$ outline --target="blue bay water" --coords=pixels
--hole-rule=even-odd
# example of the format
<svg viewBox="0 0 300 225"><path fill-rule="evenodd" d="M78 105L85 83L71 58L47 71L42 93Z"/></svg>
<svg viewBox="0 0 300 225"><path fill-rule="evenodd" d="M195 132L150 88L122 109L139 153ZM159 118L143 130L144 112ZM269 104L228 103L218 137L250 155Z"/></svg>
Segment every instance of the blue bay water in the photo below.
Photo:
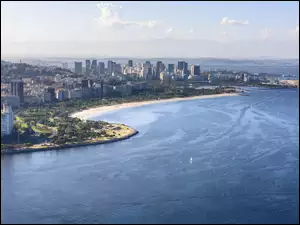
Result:
<svg viewBox="0 0 300 225"><path fill-rule="evenodd" d="M299 107L298 90L271 90L252 88L249 96L241 96L163 103L115 111L93 118L128 124L141 132L129 140L111 144L70 149L65 150L1 156L1 223L8 223L295 223L299 222Z"/></svg>

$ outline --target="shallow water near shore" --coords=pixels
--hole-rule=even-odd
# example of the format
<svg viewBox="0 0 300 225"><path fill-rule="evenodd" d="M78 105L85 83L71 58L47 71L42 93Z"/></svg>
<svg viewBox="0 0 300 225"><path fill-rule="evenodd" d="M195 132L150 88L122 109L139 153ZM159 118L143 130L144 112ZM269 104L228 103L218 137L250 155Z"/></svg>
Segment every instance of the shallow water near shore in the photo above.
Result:
<svg viewBox="0 0 300 225"><path fill-rule="evenodd" d="M228 223L299 223L299 197L298 193L299 181L299 106L298 89L275 90L247 88L249 96L227 97L164 103L123 109L105 113L100 116L95 115L89 119L98 119L125 124L137 129L140 133L130 139L120 142L105 145L82 147L61 151L38 152L25 154L1 156L1 223L8 223Z"/></svg>

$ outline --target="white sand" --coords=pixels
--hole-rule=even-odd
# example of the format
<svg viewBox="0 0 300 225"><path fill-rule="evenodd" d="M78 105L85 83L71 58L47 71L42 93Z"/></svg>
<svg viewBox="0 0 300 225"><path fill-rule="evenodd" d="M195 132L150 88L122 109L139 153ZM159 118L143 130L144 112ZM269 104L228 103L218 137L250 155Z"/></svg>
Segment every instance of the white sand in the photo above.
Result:
<svg viewBox="0 0 300 225"><path fill-rule="evenodd" d="M87 119L92 116L98 116L104 113L121 109L135 107L152 104L180 101L189 100L200 99L213 98L220 97L233 96L237 96L240 94L238 93L225 93L221 94L207 95L200 96L196 96L181 98L175 98L158 100L154 100L138 102L122 103L122 104L107 106L101 106L93 108L92 108L78 112L72 114L71 117L76 117L82 119Z"/></svg>

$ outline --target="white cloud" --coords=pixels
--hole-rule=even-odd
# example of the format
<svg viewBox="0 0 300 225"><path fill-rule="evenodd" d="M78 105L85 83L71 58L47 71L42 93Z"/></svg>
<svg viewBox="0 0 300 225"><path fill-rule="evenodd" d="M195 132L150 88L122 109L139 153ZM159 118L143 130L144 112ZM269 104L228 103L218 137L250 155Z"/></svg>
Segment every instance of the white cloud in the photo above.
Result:
<svg viewBox="0 0 300 225"><path fill-rule="evenodd" d="M100 17L95 19L99 24L102 27L109 27L117 29L121 29L126 27L129 26L137 26L142 27L153 28L158 23L154 20L144 21L130 21L124 20L120 17L119 12L118 10L122 9L122 6L118 6L111 3L106 3L102 2L99 4L97 4L97 8L101 9L100 10Z"/></svg>
<svg viewBox="0 0 300 225"><path fill-rule="evenodd" d="M223 25L249 25L249 24L248 20L234 20L230 19L227 17L223 17L221 20L220 24Z"/></svg>
<svg viewBox="0 0 300 225"><path fill-rule="evenodd" d="M193 33L194 31L193 27L192 29L191 27L189 30L189 33Z"/></svg>
<svg viewBox="0 0 300 225"><path fill-rule="evenodd" d="M270 34L270 33L269 29L265 28L264 29L260 31L262 39L263 40L267 40L269 38Z"/></svg>
<svg viewBox="0 0 300 225"><path fill-rule="evenodd" d="M174 28L170 27L166 29L165 32L166 34L170 34L173 30L173 29Z"/></svg>

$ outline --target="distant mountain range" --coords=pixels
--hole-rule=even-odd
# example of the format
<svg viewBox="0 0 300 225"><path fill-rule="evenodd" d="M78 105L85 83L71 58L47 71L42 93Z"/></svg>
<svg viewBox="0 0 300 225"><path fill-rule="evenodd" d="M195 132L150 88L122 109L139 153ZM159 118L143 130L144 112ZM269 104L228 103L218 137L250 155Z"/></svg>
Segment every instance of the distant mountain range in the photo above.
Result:
<svg viewBox="0 0 300 225"><path fill-rule="evenodd" d="M220 42L212 40L182 40L167 38L165 39L139 40L135 41L115 41L111 42L107 41L54 41L42 42L38 41L11 43L1 43L1 53L2 57L13 56L17 56L21 55L25 57L51 57L104 58L117 58L115 56L121 56L131 58L193 58L198 58L203 57L216 60L215 58L232 59L260 59L264 55L263 59L271 60L281 58L287 59L294 58L299 58L299 42L295 41L284 41L284 42L268 40L269 41L248 41Z"/></svg>
<svg viewBox="0 0 300 225"><path fill-rule="evenodd" d="M75 62L76 61L84 61L87 59L95 59L105 61L111 60L119 62L125 62L130 59L136 62L137 61L141 62L149 60L153 63L157 61L167 62L188 61L189 63L196 64L214 65L217 64L236 65L259 66L299 66L299 59L237 59L215 58L173 58L169 57L169 58L164 57L156 58L145 58L123 57L88 57L84 58L66 57L44 57L40 58L34 57L26 57L21 60L29 61L44 62L59 63L71 61ZM16 57L8 57L7 59L15 62L19 62L20 58ZM10 63L9 61L5 63Z"/></svg>

